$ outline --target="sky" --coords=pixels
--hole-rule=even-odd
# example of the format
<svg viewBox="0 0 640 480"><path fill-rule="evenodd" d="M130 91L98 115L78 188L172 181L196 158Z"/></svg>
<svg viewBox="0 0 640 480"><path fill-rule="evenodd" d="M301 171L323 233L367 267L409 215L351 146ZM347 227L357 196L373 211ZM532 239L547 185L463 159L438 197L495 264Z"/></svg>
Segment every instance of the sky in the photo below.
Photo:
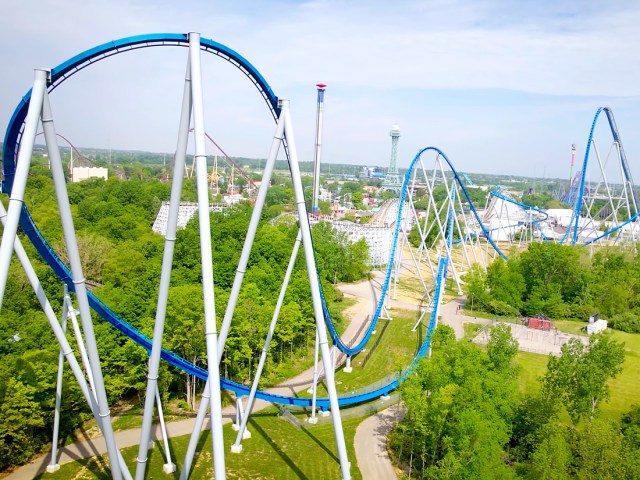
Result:
<svg viewBox="0 0 640 480"><path fill-rule="evenodd" d="M399 124L398 166L406 167L420 148L434 145L445 152L457 169L466 172L566 178L569 174L572 143L576 145L577 162L582 161L595 111L601 106L612 107L633 174L640 179L640 140L636 137L640 127L640 2L633 0L598 1L416 0L293 1L273 0L215 2L211 0L23 0L6 3L0 18L2 73L0 77L0 124L4 130L19 100L33 84L33 68L52 68L81 52L111 40L144 33L193 31L236 50L259 70L279 98L289 98L299 159L313 161L317 82L326 82L322 162L388 166L391 150L390 127ZM98 62L66 81L50 95L57 130L79 147L89 147L174 152L188 50L171 47L137 50ZM274 122L260 95L247 78L232 65L203 52L203 76L205 128L230 156L266 158L274 131ZM602 128L602 150L612 137Z"/></svg>

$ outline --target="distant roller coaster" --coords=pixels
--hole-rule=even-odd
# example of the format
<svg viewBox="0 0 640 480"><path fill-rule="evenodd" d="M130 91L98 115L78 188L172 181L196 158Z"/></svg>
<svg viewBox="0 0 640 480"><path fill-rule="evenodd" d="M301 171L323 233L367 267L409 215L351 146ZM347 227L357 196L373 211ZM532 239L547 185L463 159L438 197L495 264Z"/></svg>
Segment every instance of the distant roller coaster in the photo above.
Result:
<svg viewBox="0 0 640 480"><path fill-rule="evenodd" d="M513 244L522 244L532 241L556 241L563 244L582 245L634 243L640 240L639 212L636 189L618 128L612 110L608 107L599 107L596 112L589 133L582 168L569 180L569 188L562 193L556 192L557 199L569 204L570 209L553 209L548 212L530 205L526 205L500 190L491 193L492 199L483 216L489 230L494 238ZM598 121L604 111L607 121L605 125Z"/></svg>

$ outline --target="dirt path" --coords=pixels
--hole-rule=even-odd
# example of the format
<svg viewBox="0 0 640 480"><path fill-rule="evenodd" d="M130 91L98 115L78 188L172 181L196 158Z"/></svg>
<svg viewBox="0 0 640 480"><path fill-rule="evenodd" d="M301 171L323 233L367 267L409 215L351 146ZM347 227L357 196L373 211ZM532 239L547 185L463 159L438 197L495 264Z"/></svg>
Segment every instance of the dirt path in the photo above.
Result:
<svg viewBox="0 0 640 480"><path fill-rule="evenodd" d="M465 303L465 297L459 297L450 301L446 304L442 305L440 312L441 319L440 322L453 328L457 339L463 339L465 334L464 329L464 323L473 323L485 325L491 324L493 320L484 319L463 314L462 309Z"/></svg>
<svg viewBox="0 0 640 480"><path fill-rule="evenodd" d="M356 299L356 304L344 310L344 314L349 323L342 336L345 341L351 341L374 308L373 304L370 281L364 281L353 284L342 284L338 286L347 297ZM60 465L81 459L96 456L106 452L105 438L99 437L83 440L59 449L59 461ZM270 393L289 396L310 387L313 379L313 368L309 368L295 377L267 390ZM46 454L31 461L4 478L8 480L30 479L45 471L47 466L50 462L50 455ZM170 438L191 434L196 419L188 419L170 422L166 424L167 431ZM136 428L115 433L117 445L119 449L138 445L141 433L140 428ZM235 406L229 406L223 409L223 423L229 423L235 419ZM273 405L263 400L256 399L253 412L259 411ZM152 433L152 441L161 441L160 427L155 424ZM210 419L206 419L204 429L210 429ZM181 463L183 459L179 458L171 461Z"/></svg>

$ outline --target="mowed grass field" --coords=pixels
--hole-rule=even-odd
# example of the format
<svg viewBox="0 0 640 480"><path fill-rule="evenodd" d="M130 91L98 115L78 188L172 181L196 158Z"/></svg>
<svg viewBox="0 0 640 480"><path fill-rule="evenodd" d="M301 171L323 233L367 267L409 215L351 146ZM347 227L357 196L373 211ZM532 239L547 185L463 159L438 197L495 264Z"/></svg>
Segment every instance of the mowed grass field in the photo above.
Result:
<svg viewBox="0 0 640 480"><path fill-rule="evenodd" d="M390 375L398 373L410 364L424 338L425 330L418 327L415 332L411 331L417 320L417 311L391 309L392 320L379 319L376 329L376 334L372 336L366 350L353 357L351 365L353 370L351 373L344 373L343 368L337 369L335 378L338 395L345 395L350 394L376 383L377 385ZM327 395L323 381L318 387L318 396L323 397ZM312 395L302 390L299 394L303 397ZM368 359L366 358L377 342L377 345Z"/></svg>
<svg viewBox="0 0 640 480"><path fill-rule="evenodd" d="M228 479L293 479L316 479L341 478L332 425L328 423L299 428L277 414L276 409L253 414L248 425L253 437L243 441L243 451L239 454L230 453L229 448L235 440L236 433L229 424L224 426L226 471ZM100 479L109 480L106 455L62 465L59 471L52 474L46 473L36 477L43 480ZM210 431L205 431L202 435L196 460L190 478L213 478L212 446ZM172 475L163 473L164 460L161 441L150 451L146 478L178 479L180 475L179 469ZM356 464L353 443L356 427L363 419L344 419L343 425L349 458L352 462L351 475L354 480L362 478ZM184 436L170 440L173 462L180 465L183 461L189 438ZM132 447L121 450L131 472L134 472L138 447Z"/></svg>

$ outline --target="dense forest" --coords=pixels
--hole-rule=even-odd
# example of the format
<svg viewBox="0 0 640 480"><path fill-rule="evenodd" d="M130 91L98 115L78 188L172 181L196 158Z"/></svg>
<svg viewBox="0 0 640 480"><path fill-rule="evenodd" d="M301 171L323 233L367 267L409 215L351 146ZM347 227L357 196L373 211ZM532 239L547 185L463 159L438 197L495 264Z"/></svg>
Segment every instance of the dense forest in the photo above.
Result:
<svg viewBox="0 0 640 480"><path fill-rule="evenodd" d="M157 180L121 180L111 177L108 181L94 179L68 186L85 276L94 287L94 293L117 313L147 335L152 335L164 239L150 230L162 201L169 199L170 186ZM14 259L0 318L0 468L24 462L50 440L55 398L58 345L19 264ZM284 197L272 194L260 224L229 335L221 369L226 378L248 383L254 373L298 228L296 222L271 222L272 217L292 207L290 180L283 179L280 189ZM198 221L196 215L185 230L178 231L168 303L164 346L199 366L206 366ZM266 386L288 375L293 364L312 350L315 328L308 281L303 255L299 255L280 316L263 377ZM146 352L94 315L95 329L109 402L143 395L146 384ZM360 280L368 274L366 245L364 241L352 244L325 223L314 226L314 242L324 291L334 318L341 321L337 303L342 297L333 282ZM250 218L252 205L245 203L211 215L216 311L224 312ZM25 202L47 239L63 259L66 255L52 183L44 166L35 166L29 179ZM161 367L159 386L163 397L181 398L192 409L203 384L163 363ZM88 409L68 368L65 372L62 412L62 436L67 435L88 417ZM52 304L61 311L63 287L48 266L39 261L33 248L25 242L40 279ZM193 199L195 191L194 182L186 182L182 198Z"/></svg>
<svg viewBox="0 0 640 480"><path fill-rule="evenodd" d="M433 356L429 359L424 359L400 388L408 412L390 435L390 449L410 478L435 479L498 479L521 478L536 480L591 479L640 479L640 406L632 406L617 423L598 418L600 403L609 397L607 381L619 374L624 357L624 345L606 336L593 336L588 348L575 339L564 345L560 357L549 356L547 373L539 380L540 388L534 393L522 394L518 387L519 368L515 360L518 347L507 325L492 326L486 350L466 341L456 341L451 327L439 326L433 337Z"/></svg>
<svg viewBox="0 0 640 480"><path fill-rule="evenodd" d="M478 267L472 270L467 276L468 307L506 316L545 314L551 318L569 318L585 321L595 313L608 320L610 327L627 332L640 332L640 256L633 248L605 247L592 253L588 248L576 246L565 246L554 243L533 243L524 251L510 253L508 263L499 258L489 266L486 273Z"/></svg>

